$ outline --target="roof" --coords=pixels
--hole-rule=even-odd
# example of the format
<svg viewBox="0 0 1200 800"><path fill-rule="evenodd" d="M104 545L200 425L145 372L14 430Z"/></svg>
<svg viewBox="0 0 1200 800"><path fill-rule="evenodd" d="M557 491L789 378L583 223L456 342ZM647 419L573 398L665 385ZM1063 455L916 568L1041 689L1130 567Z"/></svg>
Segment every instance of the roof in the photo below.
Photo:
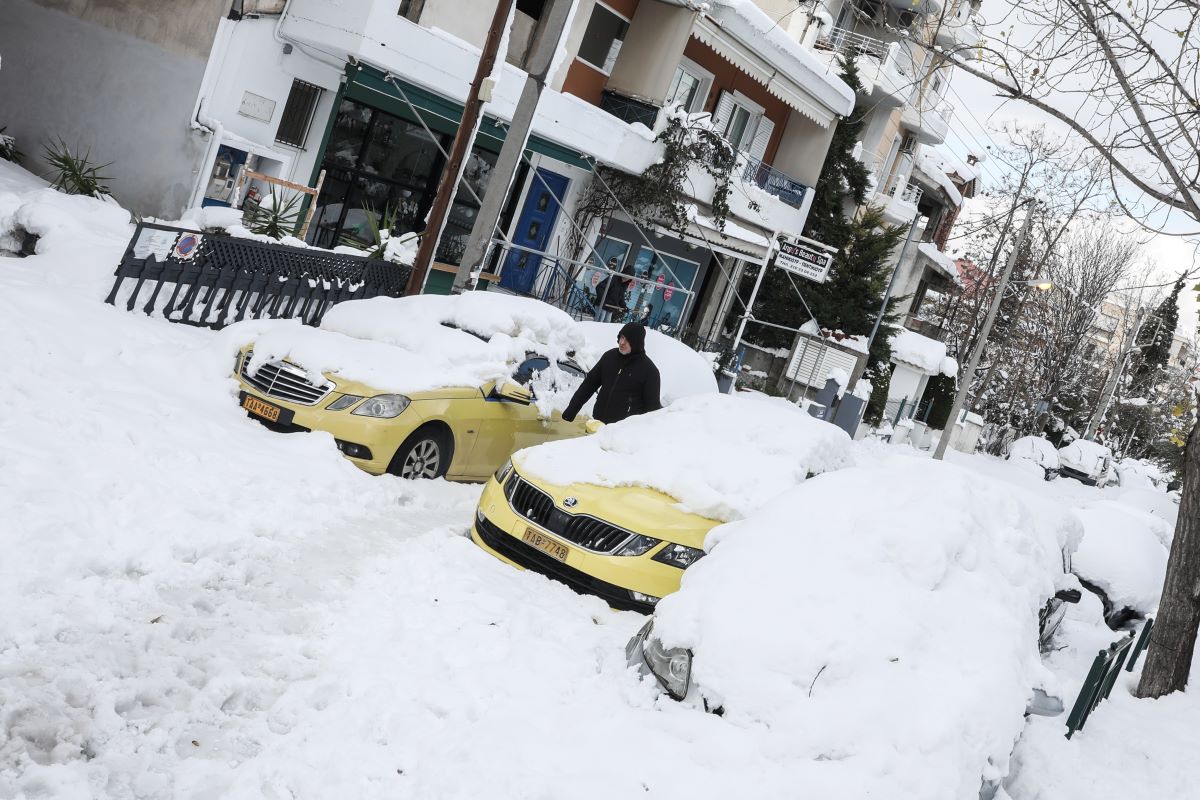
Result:
<svg viewBox="0 0 1200 800"><path fill-rule="evenodd" d="M698 20L693 32L696 37L730 60L767 87L768 91L822 126L828 126L835 116L845 116L853 110L855 99L853 90L825 64L789 35L750 0L710 0L708 9ZM744 50L766 63L761 65L746 65ZM706 18L716 25L705 24Z"/></svg>
<svg viewBox="0 0 1200 800"><path fill-rule="evenodd" d="M929 242L920 242L917 250L936 268L943 273L950 281L959 286L963 285L955 260L951 258L937 248L936 244Z"/></svg>

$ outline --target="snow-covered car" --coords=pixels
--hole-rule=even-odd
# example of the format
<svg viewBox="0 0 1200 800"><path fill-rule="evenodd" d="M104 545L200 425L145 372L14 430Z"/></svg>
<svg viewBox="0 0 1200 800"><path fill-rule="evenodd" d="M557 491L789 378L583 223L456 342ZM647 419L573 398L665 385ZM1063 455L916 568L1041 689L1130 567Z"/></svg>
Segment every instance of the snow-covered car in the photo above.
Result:
<svg viewBox="0 0 1200 800"><path fill-rule="evenodd" d="M1045 438L1034 436L1026 436L1015 440L1010 446L1007 458L1012 461L1021 461L1028 462L1041 469L1046 480L1051 480L1059 475L1060 463L1058 450Z"/></svg>
<svg viewBox="0 0 1200 800"><path fill-rule="evenodd" d="M852 441L843 430L814 418L784 400L755 395L714 394L687 396L658 411L605 426L594 436L552 443L520 451L487 484L479 502L471 537L480 546L501 559L561 581L581 593L596 594L615 608L650 612L661 597L677 590L685 570L704 556L705 537L715 525L745 516L812 475L852 464Z"/></svg>
<svg viewBox="0 0 1200 800"><path fill-rule="evenodd" d="M1152 462L1142 459L1124 458L1115 464L1115 470L1119 480L1119 485L1124 488L1140 488L1152 490L1165 491L1170 482L1171 478Z"/></svg>
<svg viewBox="0 0 1200 800"><path fill-rule="evenodd" d="M321 430L332 434L342 455L371 474L391 473L407 478L486 479L516 450L546 441L584 435L589 420L583 414L567 423L560 412L585 373L573 354L587 345L579 326L567 313L535 300L487 292L471 292L456 296L422 296L348 301L332 307L316 329L291 321L253 321L233 326L227 334L239 348L234 370L241 406L254 417L281 431Z"/></svg>
<svg viewBox="0 0 1200 800"><path fill-rule="evenodd" d="M1112 451L1106 446L1090 440L1076 439L1058 450L1061 475L1075 479L1087 485L1102 487L1111 483L1118 483L1119 479L1113 467Z"/></svg>
<svg viewBox="0 0 1200 800"><path fill-rule="evenodd" d="M1055 683L1041 662L1039 627L1047 602L1078 599L1078 583L1064 568L1064 558L1079 541L1079 523L1056 505L1020 490L1007 488L953 465L910 458L906 461L830 472L791 489L741 521L713 528L706 544L709 554L687 572L680 591L666 598L625 649L630 664L674 698L761 737L760 746L811 761L812 769L791 782L790 796L833 798L990 798L1008 770L1009 755L1023 728L1025 713L1042 689Z"/></svg>
<svg viewBox="0 0 1200 800"><path fill-rule="evenodd" d="M1072 568L1084 587L1100 598L1106 623L1115 630L1123 629L1130 621L1150 616L1156 610L1163 585L1174 525L1174 516L1163 518L1122 500L1100 502L1074 511L1084 527L1084 535L1075 555Z"/></svg>

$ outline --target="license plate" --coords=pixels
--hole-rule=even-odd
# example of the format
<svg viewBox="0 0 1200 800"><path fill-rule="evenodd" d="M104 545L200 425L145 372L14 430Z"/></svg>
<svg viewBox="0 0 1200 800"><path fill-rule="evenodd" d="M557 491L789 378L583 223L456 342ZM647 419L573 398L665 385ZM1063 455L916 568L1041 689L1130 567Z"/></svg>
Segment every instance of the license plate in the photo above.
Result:
<svg viewBox="0 0 1200 800"><path fill-rule="evenodd" d="M271 422L278 422L282 409L250 395L246 395L243 399L242 403L242 407L252 414Z"/></svg>
<svg viewBox="0 0 1200 800"><path fill-rule="evenodd" d="M523 541L561 561L566 561L568 553L568 548L549 537L531 528L527 528L523 535Z"/></svg>

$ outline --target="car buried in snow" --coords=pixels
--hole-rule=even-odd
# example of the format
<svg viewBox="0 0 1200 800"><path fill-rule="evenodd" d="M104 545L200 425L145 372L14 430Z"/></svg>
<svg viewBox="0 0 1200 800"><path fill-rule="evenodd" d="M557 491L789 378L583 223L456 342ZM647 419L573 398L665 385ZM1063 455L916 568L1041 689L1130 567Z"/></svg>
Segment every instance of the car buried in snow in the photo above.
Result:
<svg viewBox="0 0 1200 800"><path fill-rule="evenodd" d="M1042 690L1055 682L1042 663L1049 607L1079 601L1079 584L1067 569L1081 529L1071 514L1039 497L994 483L952 464L893 456L891 462L830 472L794 488L742 520L712 529L706 543L709 554L688 572L680 591L664 599L626 646L627 661L653 690L761 737L760 748L786 748L790 755L810 758L811 769L795 787L797 797L996 798L1027 713L1059 714L1062 700Z"/></svg>
<svg viewBox="0 0 1200 800"><path fill-rule="evenodd" d="M570 423L562 419L561 409L585 372L574 356L586 341L577 323L564 312L535 300L482 291L451 297L425 296L348 301L330 308L317 329L289 321L255 321L231 327L229 336L240 337L233 375L239 386L239 402L249 415L279 432L322 430L332 435L345 458L371 474L391 473L406 478L486 479L516 450L547 441L583 435L591 422L583 413Z"/></svg>
<svg viewBox="0 0 1200 800"><path fill-rule="evenodd" d="M685 397L659 411L604 426L595 436L521 450L488 481L479 503L470 536L479 546L500 559L564 583L580 593L597 595L613 608L650 613L660 598L677 590L685 570L703 558L706 535L718 524L744 515L813 474L850 464L851 440L841 429L805 414L795 404L763 396L732 396L715 393Z"/></svg>
<svg viewBox="0 0 1200 800"><path fill-rule="evenodd" d="M1094 441L1083 439L1076 439L1058 450L1061 476L1072 478L1090 486L1102 487L1112 484L1119 484L1119 476L1114 467L1112 451L1106 446Z"/></svg>

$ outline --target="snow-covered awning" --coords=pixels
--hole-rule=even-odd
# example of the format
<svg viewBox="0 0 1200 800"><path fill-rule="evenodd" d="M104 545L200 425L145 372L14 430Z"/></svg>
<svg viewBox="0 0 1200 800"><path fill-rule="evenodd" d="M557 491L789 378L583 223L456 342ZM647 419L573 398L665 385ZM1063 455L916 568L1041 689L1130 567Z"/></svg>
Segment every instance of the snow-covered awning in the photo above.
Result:
<svg viewBox="0 0 1200 800"><path fill-rule="evenodd" d="M769 254L771 246L771 241L766 231L727 219L723 229L719 229L714 219L704 214L693 204L688 207L687 214L689 221L686 231L682 235L677 231L654 225L656 231L724 254L758 263L764 262Z"/></svg>
<svg viewBox="0 0 1200 800"><path fill-rule="evenodd" d="M944 343L917 333L906 328L901 328L891 338L889 342L892 351L891 360L915 368L928 375L937 375L956 376L958 371L957 360L947 356L947 351Z"/></svg>
<svg viewBox="0 0 1200 800"><path fill-rule="evenodd" d="M791 37L750 0L712 0L706 13L697 18L692 34L757 81L765 85L770 93L823 127L828 127L837 117L849 114L854 108L854 92L832 70L832 66L821 61Z"/></svg>

